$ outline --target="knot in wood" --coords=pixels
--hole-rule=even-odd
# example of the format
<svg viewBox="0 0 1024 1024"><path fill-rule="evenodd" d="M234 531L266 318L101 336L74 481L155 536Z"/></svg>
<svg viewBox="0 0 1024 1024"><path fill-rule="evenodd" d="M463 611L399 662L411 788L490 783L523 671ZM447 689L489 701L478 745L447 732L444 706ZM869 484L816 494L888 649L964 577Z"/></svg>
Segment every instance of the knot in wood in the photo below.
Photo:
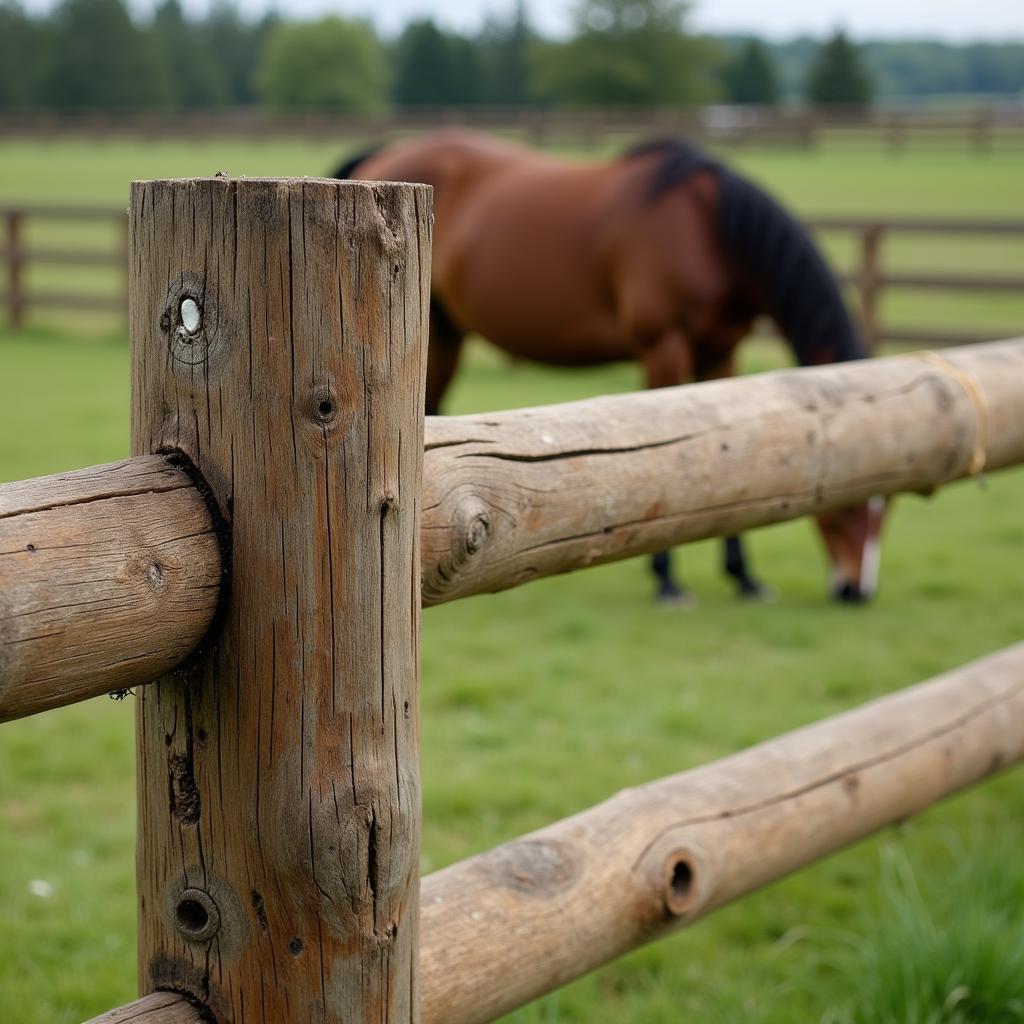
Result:
<svg viewBox="0 0 1024 1024"><path fill-rule="evenodd" d="M158 562L154 561L147 566L146 573L146 578L149 585L154 592L158 592L162 590L166 587L167 583L166 571Z"/></svg>
<svg viewBox="0 0 1024 1024"><path fill-rule="evenodd" d="M175 904L174 919L177 930L186 941L198 943L211 941L220 929L221 919L217 905L210 894L198 888L187 888L179 895Z"/></svg>
<svg viewBox="0 0 1024 1024"><path fill-rule="evenodd" d="M489 515L485 512L478 512L470 521L465 531L464 544L467 555L475 555L483 546L489 536L491 525Z"/></svg>
<svg viewBox="0 0 1024 1024"><path fill-rule="evenodd" d="M692 910L697 900L698 886L698 878L695 858L691 850L682 849L671 852L665 860L664 873L664 905L667 914L672 917L679 917L685 915Z"/></svg>
<svg viewBox="0 0 1024 1024"><path fill-rule="evenodd" d="M191 366L202 364L207 361L216 338L219 313L217 302L209 291L204 276L186 270L169 288L160 318L161 329L168 334L168 349L175 362Z"/></svg>
<svg viewBox="0 0 1024 1024"><path fill-rule="evenodd" d="M334 428L338 423L340 410L338 397L330 383L323 382L314 386L305 402L305 413L308 419L318 426L324 428Z"/></svg>
<svg viewBox="0 0 1024 1024"><path fill-rule="evenodd" d="M479 867L495 885L530 897L548 899L573 888L581 879L583 872L582 850L570 843L557 840L529 839L517 841L491 851L479 857Z"/></svg>

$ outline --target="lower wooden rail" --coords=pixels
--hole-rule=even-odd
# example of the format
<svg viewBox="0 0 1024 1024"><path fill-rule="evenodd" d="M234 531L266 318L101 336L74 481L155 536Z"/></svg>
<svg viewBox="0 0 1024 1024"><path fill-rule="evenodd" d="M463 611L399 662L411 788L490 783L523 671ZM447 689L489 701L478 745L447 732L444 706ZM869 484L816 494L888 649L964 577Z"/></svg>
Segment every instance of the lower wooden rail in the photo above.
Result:
<svg viewBox="0 0 1024 1024"><path fill-rule="evenodd" d="M593 808L427 877L422 883L421 1008L423 1024L485 1024L628 951L693 922L716 909L1024 759L1024 644L1019 644L917 686L783 736L723 760L629 790ZM203 1018L182 999L157 994L95 1019L91 1024L201 1024Z"/></svg>

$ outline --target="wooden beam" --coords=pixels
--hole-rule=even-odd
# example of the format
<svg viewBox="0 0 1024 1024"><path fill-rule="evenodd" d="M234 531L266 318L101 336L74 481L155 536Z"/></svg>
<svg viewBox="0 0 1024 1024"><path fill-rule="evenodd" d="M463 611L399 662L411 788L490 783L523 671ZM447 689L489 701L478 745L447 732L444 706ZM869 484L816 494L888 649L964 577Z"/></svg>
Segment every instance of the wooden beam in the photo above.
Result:
<svg viewBox="0 0 1024 1024"><path fill-rule="evenodd" d="M232 561L223 625L184 679L165 677L143 690L138 701L138 856L140 988L183 992L207 1008L219 1024L246 1024L253 1020L414 1024L418 1019L418 919L420 802L418 769L419 545L424 375L430 268L430 189L416 184L219 178L133 183L130 216L130 312L133 365L133 450L140 454L173 446L188 453L231 523Z"/></svg>
<svg viewBox="0 0 1024 1024"><path fill-rule="evenodd" d="M195 649L213 621L221 579L221 557L214 522L206 503L187 473L157 454L118 463L0 486L0 722L144 683L175 668Z"/></svg>
<svg viewBox="0 0 1024 1024"><path fill-rule="evenodd" d="M624 792L594 808L427 877L422 890L423 953L421 962L424 1024L482 1024L495 1019L622 954L703 917L711 911L912 814L1024 758L1024 647L1023 643L926 683L807 727L721 761Z"/></svg>
<svg viewBox="0 0 1024 1024"><path fill-rule="evenodd" d="M181 994L170 992L160 992L148 995L129 1004L109 1011L89 1020L84 1024L209 1024L210 1017L204 1014L193 1002Z"/></svg>
<svg viewBox="0 0 1024 1024"><path fill-rule="evenodd" d="M969 472L980 446L987 471L1024 463L1024 339L944 351L943 357L914 355L789 371L531 409L468 416L427 418L423 532L423 603L432 605L478 593L506 589L537 578L796 517L823 509L905 491L928 492Z"/></svg>

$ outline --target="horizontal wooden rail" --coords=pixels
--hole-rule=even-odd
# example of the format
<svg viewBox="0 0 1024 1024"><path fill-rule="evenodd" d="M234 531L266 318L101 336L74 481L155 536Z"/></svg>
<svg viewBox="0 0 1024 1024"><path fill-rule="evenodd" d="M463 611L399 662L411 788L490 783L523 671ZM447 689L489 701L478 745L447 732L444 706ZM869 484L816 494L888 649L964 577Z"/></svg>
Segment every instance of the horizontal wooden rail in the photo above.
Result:
<svg viewBox="0 0 1024 1024"><path fill-rule="evenodd" d="M606 803L425 878L422 889L422 1017L425 1024L480 1024L494 1019L632 949L694 921L721 906L977 782L1024 757L1024 645L1018 645L931 681L789 734L722 761L621 793Z"/></svg>
<svg viewBox="0 0 1024 1024"><path fill-rule="evenodd" d="M994 330L980 334L977 332L967 333L961 330L921 329L899 325L883 325L879 327L879 336L887 341L915 345L925 344L941 348L972 345L980 343L990 344L1007 337L1008 331Z"/></svg>
<svg viewBox="0 0 1024 1024"><path fill-rule="evenodd" d="M517 585L539 577L803 515L821 508L903 491L927 491L966 474L980 444L989 470L1024 462L1024 346L1024 339L949 350L943 359L915 355L795 371L483 416L428 418L422 545L422 593L425 606ZM201 498L184 474L152 456L60 477L0 486L0 596L5 664L0 677L0 721L148 680L186 656L206 630L216 604L219 567L214 531Z"/></svg>
<svg viewBox="0 0 1024 1024"><path fill-rule="evenodd" d="M115 250L93 251L82 249L62 249L39 247L35 248L24 248L14 251L0 247L0 262L20 261L27 263L45 263L84 266L123 266L125 261L125 252Z"/></svg>
<svg viewBox="0 0 1024 1024"><path fill-rule="evenodd" d="M716 763L625 791L589 810L426 877L422 883L421 1016L423 1024L485 1024L628 951L693 922L717 908L910 815L1024 758L1024 643L851 712L806 727ZM181 996L153 995L93 1020L90 1024L201 1024L202 1018Z"/></svg>
<svg viewBox="0 0 1024 1024"><path fill-rule="evenodd" d="M36 219L91 221L106 221L127 222L127 211L125 207L58 204L18 204L14 205L0 205L0 217L12 213Z"/></svg>
<svg viewBox="0 0 1024 1024"><path fill-rule="evenodd" d="M21 294L21 301L27 306L48 308L77 309L88 311L106 311L119 312L124 310L125 306L124 300L115 296L89 295L78 293L44 292L29 291ZM10 300L10 293L0 293L0 304Z"/></svg>
<svg viewBox="0 0 1024 1024"><path fill-rule="evenodd" d="M980 445L990 471L1024 461L1024 343L1023 339L947 350L942 358L913 355L789 371L546 407L470 416L427 418L423 530L423 600L425 605L512 587L537 578L717 535L724 535L881 494L925 492L966 474Z"/></svg>
<svg viewBox="0 0 1024 1024"><path fill-rule="evenodd" d="M194 650L211 625L217 605L222 569L219 539L208 506L189 476L160 456L146 456L75 472L0 485L0 722L146 682L176 666Z"/></svg>
<svg viewBox="0 0 1024 1024"><path fill-rule="evenodd" d="M951 291L1005 291L1024 293L1024 277L1009 275L994 275L986 277L978 275L960 275L937 273L914 273L886 272L876 276L873 281L876 287L938 290ZM857 271L847 271L836 275L837 279L844 284L859 284L862 279L862 273Z"/></svg>
<svg viewBox="0 0 1024 1024"><path fill-rule="evenodd" d="M806 218L807 225L818 230L862 231L876 229L905 233L935 234L1000 235L1019 235L1024 233L1024 219L1004 218L972 218L900 217L842 216L824 215Z"/></svg>

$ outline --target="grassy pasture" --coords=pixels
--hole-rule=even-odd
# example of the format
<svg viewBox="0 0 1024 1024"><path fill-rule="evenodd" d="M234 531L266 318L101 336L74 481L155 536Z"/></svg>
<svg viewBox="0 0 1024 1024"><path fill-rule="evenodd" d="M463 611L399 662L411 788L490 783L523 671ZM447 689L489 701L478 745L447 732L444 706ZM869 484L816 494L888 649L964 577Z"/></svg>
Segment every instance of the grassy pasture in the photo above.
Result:
<svg viewBox="0 0 1024 1024"><path fill-rule="evenodd" d="M824 601L824 563L807 522L767 528L749 538L758 571L781 591L777 605L739 603L718 572L718 545L696 544L676 556L700 603L692 612L657 610L643 564L633 560L431 610L423 618L424 871L429 871L603 799L620 788L696 765L937 673L1021 638L1024 472L1012 471L979 485L954 485L928 501L910 497L897 502L885 540L880 599L868 609L837 608ZM966 1017L962 998L931 1016L914 1017L892 996L867 991L880 955L894 960L901 945L884 940L894 919L902 947L934 950L943 936L942 956L917 957L912 966L936 982L933 1004L966 986L952 968L938 977L934 964L1001 962L983 940L995 932L1024 949L1017 851L1024 837L1024 791L1012 773L719 913L686 933L626 958L511 1017L514 1024L562 1024L604 1021L657 1024L681 1021L994 1023L1024 1019L1010 1003ZM0 739L0 1022L70 1024L132 997L135 991L133 870L134 802L131 705L102 699L1 728ZM0 336L0 481L117 459L128 452L128 372L123 337L76 320ZM900 212L1022 215L1021 158L780 153L739 153L736 160L808 212ZM0 146L0 198L123 202L127 178L205 173L314 173L331 165L347 146L112 144L90 148L70 143ZM476 345L450 402L455 412L556 401L636 387L632 367L563 372L509 364ZM746 370L776 366L782 354L766 342L745 348ZM914 885L886 886L893 863L912 865ZM917 912L906 888L919 888L934 920ZM1010 254L995 251L993 268L1010 272ZM976 251L964 249L958 267L975 270ZM942 306L928 296L917 314ZM906 258L931 256L927 243Z"/></svg>

